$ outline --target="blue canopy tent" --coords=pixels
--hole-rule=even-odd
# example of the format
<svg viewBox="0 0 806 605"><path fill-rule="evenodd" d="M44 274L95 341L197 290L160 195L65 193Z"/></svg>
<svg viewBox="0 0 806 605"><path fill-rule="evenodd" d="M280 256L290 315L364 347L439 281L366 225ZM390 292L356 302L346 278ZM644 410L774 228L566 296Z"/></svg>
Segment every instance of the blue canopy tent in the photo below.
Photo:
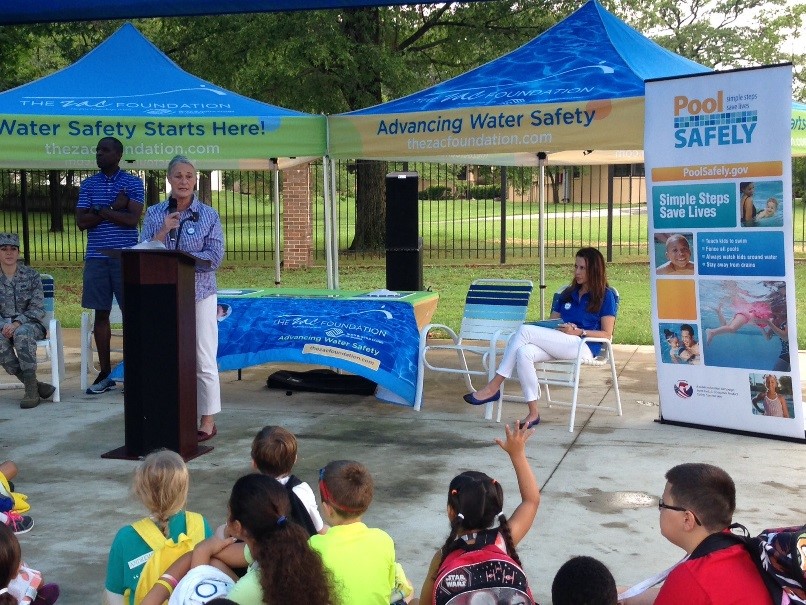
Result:
<svg viewBox="0 0 806 605"><path fill-rule="evenodd" d="M117 136L125 145L124 164L131 168L163 168L172 156L181 153L191 156L205 169L268 169L272 158L280 158L281 167L293 163L290 159L324 155L326 150L326 117L286 109L253 100L215 85L184 71L148 40L132 24L125 24L119 30L74 64L43 78L0 94L0 168L95 168L94 148L100 136Z"/></svg>
<svg viewBox="0 0 806 605"><path fill-rule="evenodd" d="M516 50L450 80L405 97L376 106L329 117L329 156L334 157L393 159L505 165L538 165L537 152L546 152L550 163L575 164L632 163L643 148L644 80L702 72L711 70L659 46L606 11L597 0L589 0L573 14Z"/></svg>
<svg viewBox="0 0 806 605"><path fill-rule="evenodd" d="M182 154L193 158L200 169L226 169L277 170L326 155L326 117L281 108L244 97L185 72L149 41L132 24L127 24L74 64L48 76L0 94L0 168L41 169L95 169L95 146L100 138L113 135L124 144L123 167L133 169L164 169L173 155ZM279 188L275 177L275 268L279 282Z"/></svg>
<svg viewBox="0 0 806 605"><path fill-rule="evenodd" d="M405 97L365 109L328 117L330 158L386 159L510 166L541 166L538 188L540 193L539 248L544 249L545 218L544 167L546 162L566 165L629 163L642 162L645 80L711 70L660 47L605 10L597 0L589 0L578 10L536 38L504 56L447 81ZM540 283L545 284L544 260L541 252Z"/></svg>

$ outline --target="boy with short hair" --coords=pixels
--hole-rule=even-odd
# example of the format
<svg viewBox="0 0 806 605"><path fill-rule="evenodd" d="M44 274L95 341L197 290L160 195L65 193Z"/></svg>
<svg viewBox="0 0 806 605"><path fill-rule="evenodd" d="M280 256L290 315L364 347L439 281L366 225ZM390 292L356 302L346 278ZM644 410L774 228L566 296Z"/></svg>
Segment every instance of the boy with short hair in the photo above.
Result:
<svg viewBox="0 0 806 605"><path fill-rule="evenodd" d="M310 486L293 475L291 471L297 460L297 440L291 432L279 426L265 426L258 432L253 441L251 449L252 466L262 474L273 477L286 487L291 501L292 518L305 528L310 535L327 531L318 510L315 496Z"/></svg>
<svg viewBox="0 0 806 605"><path fill-rule="evenodd" d="M324 524L318 509L315 496L310 486L291 473L297 458L297 440L291 432L281 427L268 425L262 428L253 439L251 450L251 463L253 468L262 474L272 477L286 487L291 503L291 518L303 527L310 535L327 532L328 527ZM217 527L216 534L219 538L227 537L226 524Z"/></svg>
<svg viewBox="0 0 806 605"><path fill-rule="evenodd" d="M326 534L312 536L309 541L311 547L321 555L324 565L332 573L338 593L337 602L343 605L389 605L391 592L395 587L395 550L392 538L381 529L367 527L362 521L362 516L371 504L374 488L373 479L365 466L358 462L347 460L332 461L320 471L319 489L325 518L331 526Z"/></svg>
<svg viewBox="0 0 806 605"><path fill-rule="evenodd" d="M654 601L654 605L772 605L772 599L759 572L744 545L729 536L735 505L735 485L730 476L721 468L703 463L688 463L675 466L666 473L667 482L659 503L661 532L669 541L685 550L689 557L672 569ZM628 599L627 603L646 602L646 595L640 595L636 601Z"/></svg>

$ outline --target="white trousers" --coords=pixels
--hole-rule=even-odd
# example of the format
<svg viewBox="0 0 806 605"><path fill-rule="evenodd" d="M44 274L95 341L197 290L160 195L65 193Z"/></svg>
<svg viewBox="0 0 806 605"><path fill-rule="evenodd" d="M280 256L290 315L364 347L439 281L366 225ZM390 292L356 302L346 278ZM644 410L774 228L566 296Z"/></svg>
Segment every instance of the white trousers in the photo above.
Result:
<svg viewBox="0 0 806 605"><path fill-rule="evenodd" d="M221 398L219 376L217 364L218 333L217 310L217 296L213 294L196 302L196 318L197 358L196 362L197 378L197 415L211 415L221 411Z"/></svg>
<svg viewBox="0 0 806 605"><path fill-rule="evenodd" d="M537 380L537 373L535 369L535 363L556 359L575 359L581 339L577 336L569 335L557 330L538 326L522 325L512 336L509 340L502 359L496 373L508 379L516 368L526 402L536 401L540 396L540 387ZM582 351L583 357L589 359L594 357L586 344Z"/></svg>

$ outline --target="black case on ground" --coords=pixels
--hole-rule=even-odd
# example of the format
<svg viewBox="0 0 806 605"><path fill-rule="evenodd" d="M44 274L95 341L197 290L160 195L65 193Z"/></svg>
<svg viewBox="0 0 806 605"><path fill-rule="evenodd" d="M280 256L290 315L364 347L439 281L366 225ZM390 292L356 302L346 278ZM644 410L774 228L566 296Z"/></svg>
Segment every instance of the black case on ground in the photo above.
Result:
<svg viewBox="0 0 806 605"><path fill-rule="evenodd" d="M377 387L376 383L363 377L349 374L340 374L328 369L315 369L307 371L296 371L280 370L269 375L267 382L267 387L289 391L301 391L338 394L373 395Z"/></svg>

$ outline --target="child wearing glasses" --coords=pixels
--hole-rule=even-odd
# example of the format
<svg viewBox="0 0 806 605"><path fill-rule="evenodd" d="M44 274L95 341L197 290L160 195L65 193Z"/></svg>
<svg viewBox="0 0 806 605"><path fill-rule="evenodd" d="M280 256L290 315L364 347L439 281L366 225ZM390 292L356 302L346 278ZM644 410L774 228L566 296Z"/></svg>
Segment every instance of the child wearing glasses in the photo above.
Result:
<svg viewBox="0 0 806 605"><path fill-rule="evenodd" d="M332 574L337 590L337 602L343 605L388 605L398 584L403 588L401 596L411 595L412 589L396 562L395 550L392 538L381 529L367 527L362 521L362 517L372 502L374 487L373 477L362 463L348 460L339 460L328 463L320 472L319 488L324 516L330 527L326 534L312 536L309 541L311 547L321 555L324 565Z"/></svg>
<svg viewBox="0 0 806 605"><path fill-rule="evenodd" d="M660 529L664 537L687 552L688 557L673 569L661 587L624 601L625 605L652 603L656 605L709 605L725 603L771 605L772 599L754 563L744 545L731 538L729 528L735 508L735 485L730 476L721 468L704 463L688 463L675 466L666 473L667 482L659 503Z"/></svg>

